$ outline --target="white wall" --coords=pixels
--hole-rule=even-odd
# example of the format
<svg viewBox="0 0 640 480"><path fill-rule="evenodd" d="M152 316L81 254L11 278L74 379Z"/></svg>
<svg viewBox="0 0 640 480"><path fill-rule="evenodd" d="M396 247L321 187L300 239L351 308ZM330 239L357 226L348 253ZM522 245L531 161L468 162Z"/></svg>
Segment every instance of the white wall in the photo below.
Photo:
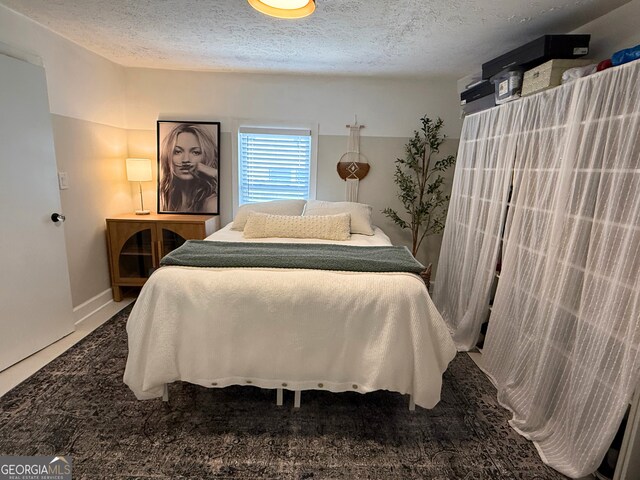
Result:
<svg viewBox="0 0 640 480"><path fill-rule="evenodd" d="M125 76L125 69L57 35L26 17L0 5L0 41L18 49L40 57L43 61L46 73L51 113L122 128L125 128L125 98L124 94Z"/></svg>
<svg viewBox="0 0 640 480"><path fill-rule="evenodd" d="M588 33L592 34L590 47L591 51L590 58L603 59L610 58L611 54L619 50L635 46L640 44L640 0L632 0L631 2L620 7L612 11L608 14L593 21L579 28L571 33Z"/></svg>
<svg viewBox="0 0 640 480"><path fill-rule="evenodd" d="M157 118L172 119L214 119L222 121L222 131L229 131L232 118L253 118L283 121L296 120L317 122L320 126L320 135L346 135L345 124L353 122L354 115L358 115L358 121L368 127L361 134L365 136L398 137L409 136L417 124L417 120L426 113L443 116L448 136L458 138L461 126L454 78L422 79L394 79L363 77L268 75L175 71L146 69L127 69L127 126L131 129L154 129Z"/></svg>
<svg viewBox="0 0 640 480"><path fill-rule="evenodd" d="M110 284L104 229L106 216L131 210L133 205L124 173L124 159L127 155L127 134L125 128L125 69L55 34L31 20L0 5L0 42L9 46L8 54L26 53L41 59L45 69L54 134L57 169L68 173L70 188L61 192L62 211L67 217L64 227L73 305L78 306L109 288Z"/></svg>
<svg viewBox="0 0 640 480"><path fill-rule="evenodd" d="M336 172L336 164L347 148L348 130L345 125L353 122L355 115L366 128L361 131L361 152L366 155L371 166L370 174L361 182L359 201L374 206L373 221L387 232L394 243L410 245L410 236L401 230L380 212L388 206L402 211L393 177L395 159L404 156L404 145L420 125L419 119L426 114L433 118L442 117L445 122L445 132L451 139L442 152L455 153L461 125L455 79L451 78L417 79L400 79L357 77L274 75L194 72L141 69L128 69L127 74L127 122L129 126L129 155L156 158L155 131L157 119L221 121L221 165L220 196L222 225L232 220L231 135L232 125L236 119L254 119L267 121L319 123L317 198L325 200L345 200L345 185ZM425 262L437 262L441 239L435 238L424 243L418 258ZM150 182L143 186L146 205L156 206L155 185Z"/></svg>

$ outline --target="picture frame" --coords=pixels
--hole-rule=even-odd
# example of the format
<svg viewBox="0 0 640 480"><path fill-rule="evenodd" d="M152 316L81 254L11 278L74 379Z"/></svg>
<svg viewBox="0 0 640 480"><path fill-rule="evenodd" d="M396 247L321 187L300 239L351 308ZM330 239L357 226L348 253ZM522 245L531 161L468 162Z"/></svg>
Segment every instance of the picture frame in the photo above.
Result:
<svg viewBox="0 0 640 480"><path fill-rule="evenodd" d="M158 168L157 195L157 213L164 214L218 215L220 211L219 173L220 161L220 122L157 120L157 164Z"/></svg>

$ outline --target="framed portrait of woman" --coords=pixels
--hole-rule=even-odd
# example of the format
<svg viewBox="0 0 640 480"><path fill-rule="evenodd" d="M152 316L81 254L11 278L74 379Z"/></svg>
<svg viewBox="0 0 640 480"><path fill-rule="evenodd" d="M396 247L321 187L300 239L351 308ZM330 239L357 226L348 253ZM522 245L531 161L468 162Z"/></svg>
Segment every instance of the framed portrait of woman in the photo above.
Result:
<svg viewBox="0 0 640 480"><path fill-rule="evenodd" d="M158 180L158 213L205 214L219 214L219 161L220 122L172 121L158 120L157 125Z"/></svg>

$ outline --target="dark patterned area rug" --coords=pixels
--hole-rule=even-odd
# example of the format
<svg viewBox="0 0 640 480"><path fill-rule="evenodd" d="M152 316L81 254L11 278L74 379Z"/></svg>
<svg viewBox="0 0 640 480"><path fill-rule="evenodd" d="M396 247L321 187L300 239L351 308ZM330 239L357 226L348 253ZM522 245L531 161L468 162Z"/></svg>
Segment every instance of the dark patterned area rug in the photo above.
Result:
<svg viewBox="0 0 640 480"><path fill-rule="evenodd" d="M0 399L0 455L73 455L74 479L152 478L157 479L199 478L230 479L557 479L566 478L543 464L532 445L513 431L507 423L510 414L497 404L495 389L466 354L459 354L445 373L442 400L433 410L408 411L408 397L388 392L331 394L327 392L302 392L302 408L293 410L293 393L285 392L285 407L275 407L275 392L249 387L207 389L183 383L170 385L170 405L158 400L139 402L122 381L127 352L125 325L129 307Z"/></svg>

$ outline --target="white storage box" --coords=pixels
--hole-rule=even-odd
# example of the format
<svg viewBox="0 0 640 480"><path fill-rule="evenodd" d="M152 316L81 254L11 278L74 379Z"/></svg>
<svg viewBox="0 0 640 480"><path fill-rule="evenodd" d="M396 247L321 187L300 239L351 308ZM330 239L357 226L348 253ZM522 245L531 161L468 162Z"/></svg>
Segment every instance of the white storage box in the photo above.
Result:
<svg viewBox="0 0 640 480"><path fill-rule="evenodd" d="M534 68L525 72L523 82L521 96L527 96L551 88L561 85L562 75L566 70L577 67L585 66L593 63L593 60L583 59L553 59Z"/></svg>

